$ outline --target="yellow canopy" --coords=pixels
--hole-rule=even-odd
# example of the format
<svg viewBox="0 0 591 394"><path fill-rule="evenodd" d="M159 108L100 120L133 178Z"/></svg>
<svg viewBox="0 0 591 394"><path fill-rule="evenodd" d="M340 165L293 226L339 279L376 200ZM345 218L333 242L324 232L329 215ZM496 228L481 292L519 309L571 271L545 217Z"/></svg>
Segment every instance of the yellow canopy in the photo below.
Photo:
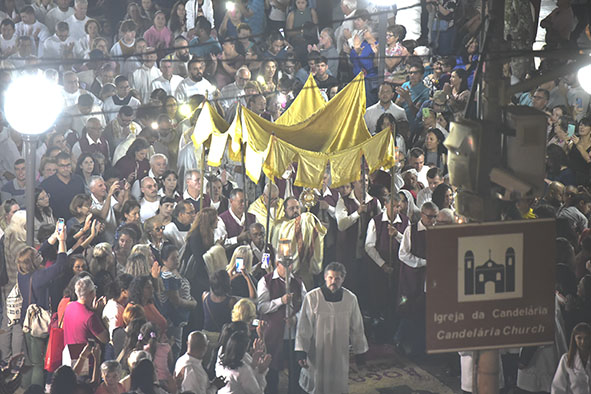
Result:
<svg viewBox="0 0 591 394"><path fill-rule="evenodd" d="M281 140L275 136L271 137L263 165L264 172L270 178L274 176L281 177L285 172L290 164L294 162L298 164L295 182L296 186L320 188L322 184L325 168L329 163L332 179L331 187L337 187L352 182L361 178L361 159L364 155L370 173L384 167L389 168L395 164L395 145L392 132L385 130L367 140L355 146L334 153L313 152L302 149Z"/></svg>
<svg viewBox="0 0 591 394"><path fill-rule="evenodd" d="M365 98L364 75L360 74L321 109L315 112L306 120L294 125L281 125L267 121L246 108L242 108L240 122L234 122L228 130L234 143L232 149L236 150L241 142L245 141L254 151L263 152L268 145L270 136L274 134L280 139L300 148L316 152L335 152L358 144L370 138L370 134L365 123L364 117L366 104Z"/></svg>
<svg viewBox="0 0 591 394"><path fill-rule="evenodd" d="M275 124L284 125L294 125L304 121L317 111L325 107L327 103L318 88L313 75L310 74L305 84L290 106L275 122Z"/></svg>
<svg viewBox="0 0 591 394"><path fill-rule="evenodd" d="M361 157L365 156L371 172L394 164L394 141L390 133L380 133L372 138L365 123L364 117L366 105L364 75L360 74L329 102L324 101L313 78L309 77L305 87L285 113L275 123L267 121L246 108L239 106L233 122L229 126L209 103L205 103L197 121L192 138L196 146L209 142L208 165L220 166L229 138L231 142L228 154L231 160L241 161L241 146L245 143L245 165L247 174L256 184L263 169L268 176L282 176L290 162L299 162L295 185L310 187L320 187L327 163L331 164L333 185L338 186L360 178Z"/></svg>

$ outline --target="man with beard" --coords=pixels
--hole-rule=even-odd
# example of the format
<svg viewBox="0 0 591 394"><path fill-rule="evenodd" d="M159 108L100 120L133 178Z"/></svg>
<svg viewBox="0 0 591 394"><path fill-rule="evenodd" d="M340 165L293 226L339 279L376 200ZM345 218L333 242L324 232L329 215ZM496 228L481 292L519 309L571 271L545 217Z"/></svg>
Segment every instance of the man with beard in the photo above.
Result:
<svg viewBox="0 0 591 394"><path fill-rule="evenodd" d="M303 369L299 381L302 388L309 393L344 393L348 392L349 353L360 355L368 351L367 339L364 334L363 321L357 298L351 291L342 287L346 274L345 266L337 262L331 262L324 271L324 285L307 293L303 302L298 323L295 344L296 356L300 365Z"/></svg>
<svg viewBox="0 0 591 394"><path fill-rule="evenodd" d="M189 60L188 67L189 76L180 83L175 92L175 96L179 102L184 102L191 96L199 94L211 99L213 98L213 94L216 89L208 80L203 77L206 65L204 58L195 58Z"/></svg>
<svg viewBox="0 0 591 394"><path fill-rule="evenodd" d="M313 214L309 212L301 213L301 207L299 201L293 197L288 197L284 202L285 217L278 232L278 237L274 244L278 250L277 243L279 239L286 239L291 240L291 248L293 260L292 271L301 279L307 288L314 288L314 275L321 273L324 250L323 241L327 231L318 218Z"/></svg>
<svg viewBox="0 0 591 394"><path fill-rule="evenodd" d="M174 48L176 48L174 53L167 56L164 59L171 61L173 66L173 74L181 76L182 78L186 78L188 75L187 66L187 62L190 60L191 56L189 52L189 43L186 38L179 36L174 40Z"/></svg>

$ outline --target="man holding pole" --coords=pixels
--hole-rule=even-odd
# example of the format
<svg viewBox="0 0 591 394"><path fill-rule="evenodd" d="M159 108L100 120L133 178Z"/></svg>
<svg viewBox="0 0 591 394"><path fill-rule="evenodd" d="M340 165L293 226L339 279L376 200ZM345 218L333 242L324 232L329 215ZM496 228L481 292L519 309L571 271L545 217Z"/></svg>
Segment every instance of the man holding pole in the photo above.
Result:
<svg viewBox="0 0 591 394"><path fill-rule="evenodd" d="M267 393L278 393L279 373L287 364L289 372L288 394L301 392L298 385L299 374L300 368L297 363L293 352L296 324L296 315L300 309L302 301L306 293L306 289L303 283L290 272L290 278L289 285L290 291L286 293L287 286L285 279L288 270L280 261L273 272L267 274L259 280L257 287L257 311L262 315L261 319L267 322L267 327L264 332L264 340L268 352L273 358L267 374ZM286 310L289 304L289 319L286 318Z"/></svg>

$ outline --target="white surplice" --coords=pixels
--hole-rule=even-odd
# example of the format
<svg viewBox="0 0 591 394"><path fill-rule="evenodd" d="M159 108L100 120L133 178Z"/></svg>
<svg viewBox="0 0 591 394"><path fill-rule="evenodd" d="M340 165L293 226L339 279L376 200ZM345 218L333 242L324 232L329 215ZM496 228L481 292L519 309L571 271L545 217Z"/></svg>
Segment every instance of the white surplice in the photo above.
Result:
<svg viewBox="0 0 591 394"><path fill-rule="evenodd" d="M300 380L303 389L309 393L320 394L348 393L349 350L350 346L354 354L362 354L368 350L368 344L365 336L362 317L356 296L350 291L343 288L343 299L338 302L326 302L320 287L307 293L304 299L297 327L295 346L295 351L303 351L307 353L308 369L302 369Z"/></svg>

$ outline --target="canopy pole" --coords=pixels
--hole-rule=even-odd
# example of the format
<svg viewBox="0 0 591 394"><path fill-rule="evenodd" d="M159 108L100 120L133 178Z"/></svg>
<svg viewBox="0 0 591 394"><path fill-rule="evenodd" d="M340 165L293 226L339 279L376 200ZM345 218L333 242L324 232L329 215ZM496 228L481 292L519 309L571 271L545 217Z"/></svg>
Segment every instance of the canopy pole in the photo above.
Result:
<svg viewBox="0 0 591 394"><path fill-rule="evenodd" d="M205 167L205 146L203 145L200 147L202 148L201 157L201 168L200 177L201 185L200 190L199 207L199 211L203 210L204 204L204 189Z"/></svg>
<svg viewBox="0 0 591 394"><path fill-rule="evenodd" d="M365 249L359 245L364 245L365 239L365 235L363 230L363 226L364 218L367 214L365 212L361 212L359 216L358 223L358 241L357 239L358 244L357 246L358 254L361 255L361 251L360 253L359 250ZM366 185L365 181L366 177L365 159L362 154L361 161L361 176L362 194L361 201L359 201L360 205L365 204L366 190ZM351 192L354 193L354 190Z"/></svg>
<svg viewBox="0 0 591 394"><path fill-rule="evenodd" d="M270 223L271 205L271 201L272 189L273 179L269 177L269 181L267 185L268 186L267 201L267 210L266 227L265 242L265 246L263 251L266 251L269 243L270 231Z"/></svg>
<svg viewBox="0 0 591 394"><path fill-rule="evenodd" d="M241 157L242 171L243 189L244 187L243 193L245 201L245 206L248 207L249 203L247 189L247 181L245 165L245 152L246 144L242 144L241 149Z"/></svg>

